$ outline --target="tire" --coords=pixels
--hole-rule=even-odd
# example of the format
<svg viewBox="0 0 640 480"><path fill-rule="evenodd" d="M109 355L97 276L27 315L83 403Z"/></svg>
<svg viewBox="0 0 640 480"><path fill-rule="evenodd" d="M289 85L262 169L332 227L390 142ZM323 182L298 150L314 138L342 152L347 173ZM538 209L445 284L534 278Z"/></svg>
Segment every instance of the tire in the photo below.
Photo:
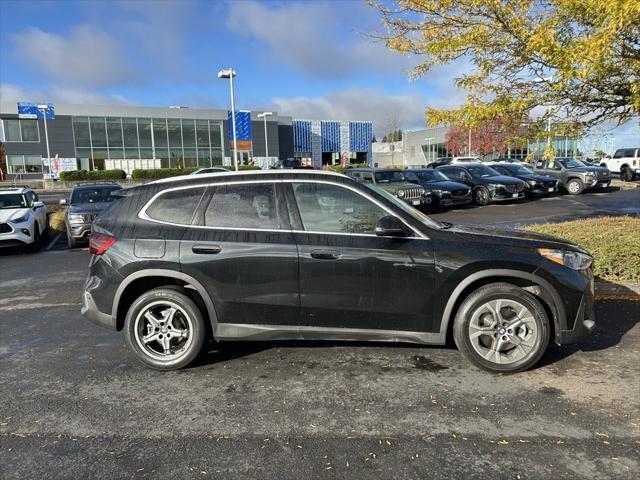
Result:
<svg viewBox="0 0 640 480"><path fill-rule="evenodd" d="M622 169L620 174L621 180L628 182L633 181L634 176L634 172L632 172L630 168L627 167Z"/></svg>
<svg viewBox="0 0 640 480"><path fill-rule="evenodd" d="M32 243L30 246L30 251L33 252L37 252L41 247L41 239L39 223L35 222L33 227L34 229L34 238Z"/></svg>
<svg viewBox="0 0 640 480"><path fill-rule="evenodd" d="M77 240L75 240L67 231L67 243L68 249L73 249L78 248L79 244Z"/></svg>
<svg viewBox="0 0 640 480"><path fill-rule="evenodd" d="M143 364L154 369L164 371L181 369L187 366L198 356L205 342L206 332L203 316L196 304L180 289L165 287L159 287L144 293L133 302L126 315L124 328L128 345Z"/></svg>
<svg viewBox="0 0 640 480"><path fill-rule="evenodd" d="M573 178L568 181L566 185L566 188L569 194L573 195L577 195L581 194L584 190L584 186L583 182L579 179L577 178Z"/></svg>
<svg viewBox="0 0 640 480"><path fill-rule="evenodd" d="M538 362L548 346L550 334L549 319L545 310L533 295L519 287L508 283L494 283L482 287L470 294L461 304L454 321L453 334L456 345L465 358L479 368L498 373L513 373L526 370ZM495 316L496 307L500 308L499 319ZM512 325L517 325L515 329L508 328ZM494 326L495 320L499 320L498 324Z"/></svg>
<svg viewBox="0 0 640 480"><path fill-rule="evenodd" d="M481 206L487 206L490 202L490 191L485 187L481 186L476 188L473 192L473 200L475 204Z"/></svg>

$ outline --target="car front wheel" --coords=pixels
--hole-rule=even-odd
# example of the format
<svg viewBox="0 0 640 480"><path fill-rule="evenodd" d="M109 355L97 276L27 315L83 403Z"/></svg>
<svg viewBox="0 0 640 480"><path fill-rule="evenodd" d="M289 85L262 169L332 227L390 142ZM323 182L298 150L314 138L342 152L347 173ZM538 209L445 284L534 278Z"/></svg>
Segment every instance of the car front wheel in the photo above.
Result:
<svg viewBox="0 0 640 480"><path fill-rule="evenodd" d="M581 193L584 189L584 186L581 180L577 179L570 179L566 186L568 192L573 195L577 195Z"/></svg>
<svg viewBox="0 0 640 480"><path fill-rule="evenodd" d="M127 313L125 321L125 327L127 342L142 363L157 370L173 370L183 368L192 362L200 352L205 340L206 332L203 317L196 304L184 293L178 289L168 288L156 288L143 294L132 304Z"/></svg>
<svg viewBox="0 0 640 480"><path fill-rule="evenodd" d="M473 198L475 203L480 206L486 206L490 201L490 195L489 190L485 187L477 187L473 193Z"/></svg>
<svg viewBox="0 0 640 480"><path fill-rule="evenodd" d="M463 355L476 366L494 372L513 373L528 369L540 359L548 345L550 333L549 320L545 310L540 303L533 295L519 287L508 283L494 283L482 287L475 291L464 300L455 317L453 331L455 343Z"/></svg>

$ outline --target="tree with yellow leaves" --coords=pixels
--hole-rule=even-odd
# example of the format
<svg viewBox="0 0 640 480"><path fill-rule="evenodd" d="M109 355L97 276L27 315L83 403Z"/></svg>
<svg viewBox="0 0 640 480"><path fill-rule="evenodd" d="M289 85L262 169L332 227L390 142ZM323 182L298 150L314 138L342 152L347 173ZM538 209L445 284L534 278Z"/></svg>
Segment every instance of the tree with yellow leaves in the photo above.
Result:
<svg viewBox="0 0 640 480"><path fill-rule="evenodd" d="M574 134L583 129L605 122L624 123L640 112L640 0L367 0L382 13L383 31L375 33L392 50L417 57L420 62L410 73L414 77L422 76L437 66L459 61L469 62L473 67L456 79L456 84L468 92L466 102L459 108L437 110L429 107L426 112L428 125L451 124L472 127L497 117L523 118L535 107L549 107L530 131L534 135L543 129L548 116L561 111L566 120L562 122L563 134Z"/></svg>

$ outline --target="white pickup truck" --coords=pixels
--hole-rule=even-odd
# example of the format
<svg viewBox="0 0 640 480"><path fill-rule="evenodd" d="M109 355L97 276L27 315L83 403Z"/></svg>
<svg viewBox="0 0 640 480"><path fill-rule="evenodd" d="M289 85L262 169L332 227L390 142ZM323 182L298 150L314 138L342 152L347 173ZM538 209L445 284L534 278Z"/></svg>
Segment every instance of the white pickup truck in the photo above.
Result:
<svg viewBox="0 0 640 480"><path fill-rule="evenodd" d="M635 178L635 176L640 174L640 148L625 148L616 150L612 158L603 158L600 162L600 166L608 168L612 172L619 173L622 180L631 181Z"/></svg>

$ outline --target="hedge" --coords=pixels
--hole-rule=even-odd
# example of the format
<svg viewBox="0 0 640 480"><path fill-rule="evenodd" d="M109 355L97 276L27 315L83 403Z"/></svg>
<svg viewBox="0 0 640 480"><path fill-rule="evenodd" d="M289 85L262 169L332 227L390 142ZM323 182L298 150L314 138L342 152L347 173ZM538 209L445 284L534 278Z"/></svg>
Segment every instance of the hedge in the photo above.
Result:
<svg viewBox="0 0 640 480"><path fill-rule="evenodd" d="M595 276L608 281L631 283L640 283L640 218L628 216L620 217L600 217L557 223L536 225L527 227L527 229L567 239L581 245L594 256L594 262L593 269Z"/></svg>
<svg viewBox="0 0 640 480"><path fill-rule="evenodd" d="M126 172L118 169L114 169L112 170L97 170L91 171L81 170L60 172L60 181L87 181L110 180L121 180L126 179Z"/></svg>
<svg viewBox="0 0 640 480"><path fill-rule="evenodd" d="M131 176L133 180L143 180L158 179L176 176L187 175L199 169L196 167L191 167L189 168L169 168L147 169L134 169Z"/></svg>
<svg viewBox="0 0 640 480"><path fill-rule="evenodd" d="M345 170L355 168L367 168L370 166L367 164L351 164L344 167L340 165L327 165L322 168L326 170L332 171L338 173L343 173Z"/></svg>

